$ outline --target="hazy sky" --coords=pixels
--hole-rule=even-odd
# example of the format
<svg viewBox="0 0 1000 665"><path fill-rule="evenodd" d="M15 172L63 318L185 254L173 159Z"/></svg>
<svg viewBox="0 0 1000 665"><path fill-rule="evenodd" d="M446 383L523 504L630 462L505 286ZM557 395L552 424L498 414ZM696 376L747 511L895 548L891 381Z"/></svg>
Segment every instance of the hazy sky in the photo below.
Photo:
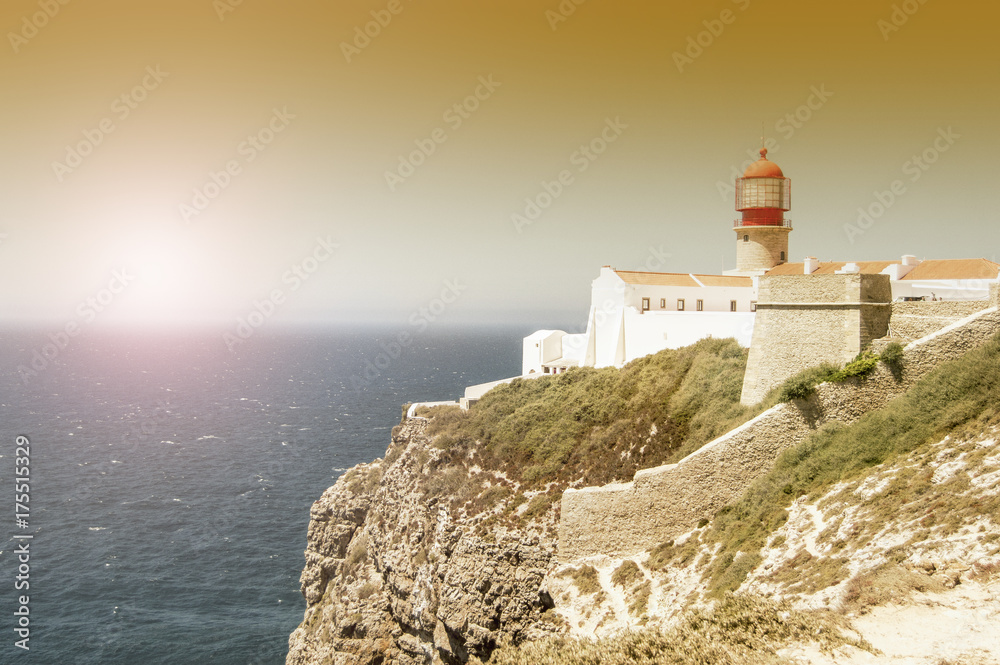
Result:
<svg viewBox="0 0 1000 665"><path fill-rule="evenodd" d="M260 306L274 320L382 321L410 328L425 320L421 306L440 321L539 319L585 310L599 266L713 273L735 267L731 176L760 146L761 122L772 143L771 156L793 181L791 259L877 259L901 256L998 258L997 214L989 204L999 170L997 6L980 2L728 0L692 3L583 0L336 0L5 0L0 9L3 152L0 206L0 311L4 320L45 318L55 325L127 322L155 323L216 320L222 331Z"/></svg>

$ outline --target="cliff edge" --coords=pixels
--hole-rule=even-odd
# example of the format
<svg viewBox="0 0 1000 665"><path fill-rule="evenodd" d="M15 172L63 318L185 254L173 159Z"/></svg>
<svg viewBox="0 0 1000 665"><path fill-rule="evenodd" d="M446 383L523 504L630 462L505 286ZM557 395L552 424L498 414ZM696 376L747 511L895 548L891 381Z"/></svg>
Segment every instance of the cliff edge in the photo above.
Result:
<svg viewBox="0 0 1000 665"><path fill-rule="evenodd" d="M523 640L551 602L538 591L555 552L555 504L548 502L544 510L528 515L529 505L502 475L488 473L450 458L427 438L425 419L410 419L395 429L385 458L350 469L312 506L301 586L308 605L303 621L290 637L287 664L464 663L472 656L486 658L500 642ZM476 528L489 516L504 518L496 528Z"/></svg>

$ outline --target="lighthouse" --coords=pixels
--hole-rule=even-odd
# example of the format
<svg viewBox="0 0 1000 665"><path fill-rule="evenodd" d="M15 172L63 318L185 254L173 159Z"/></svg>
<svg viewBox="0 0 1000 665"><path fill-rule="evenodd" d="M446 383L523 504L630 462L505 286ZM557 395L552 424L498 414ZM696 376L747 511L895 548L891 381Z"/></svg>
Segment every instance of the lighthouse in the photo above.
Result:
<svg viewBox="0 0 1000 665"><path fill-rule="evenodd" d="M767 148L760 148L760 159L750 165L736 183L735 206L742 216L733 223L737 238L737 268L729 274L752 275L761 275L772 268L787 261L788 253L788 235L792 229L790 220L784 218L784 213L790 209L790 182L775 163L767 159Z"/></svg>

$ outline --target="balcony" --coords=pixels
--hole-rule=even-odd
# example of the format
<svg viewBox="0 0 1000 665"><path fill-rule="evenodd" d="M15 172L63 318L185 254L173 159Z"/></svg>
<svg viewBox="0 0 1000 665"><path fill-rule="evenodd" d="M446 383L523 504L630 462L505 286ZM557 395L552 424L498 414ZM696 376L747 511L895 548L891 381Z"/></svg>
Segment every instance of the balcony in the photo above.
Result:
<svg viewBox="0 0 1000 665"><path fill-rule="evenodd" d="M792 230L792 220L788 219L783 219L780 224L776 224L772 221L754 220L749 220L745 223L743 219L736 219L733 224L733 228L776 227L782 227Z"/></svg>

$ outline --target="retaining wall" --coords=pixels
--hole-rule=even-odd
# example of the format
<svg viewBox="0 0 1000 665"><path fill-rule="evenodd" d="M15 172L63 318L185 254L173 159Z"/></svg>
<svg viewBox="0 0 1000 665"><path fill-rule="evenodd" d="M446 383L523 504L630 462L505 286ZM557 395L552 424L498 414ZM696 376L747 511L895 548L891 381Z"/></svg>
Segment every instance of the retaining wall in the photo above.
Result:
<svg viewBox="0 0 1000 665"><path fill-rule="evenodd" d="M711 518L719 508L738 499L753 481L766 473L782 451L798 443L823 423L834 420L851 424L868 411L882 407L939 364L958 357L984 343L1000 329L1000 314L997 309L997 289L994 285L991 306L906 346L903 371L898 379L881 363L868 377L820 386L809 400L780 404L700 449L677 463L636 472L632 482L564 491L561 503L558 555L563 562L593 555L633 556L690 531L702 518Z"/></svg>

